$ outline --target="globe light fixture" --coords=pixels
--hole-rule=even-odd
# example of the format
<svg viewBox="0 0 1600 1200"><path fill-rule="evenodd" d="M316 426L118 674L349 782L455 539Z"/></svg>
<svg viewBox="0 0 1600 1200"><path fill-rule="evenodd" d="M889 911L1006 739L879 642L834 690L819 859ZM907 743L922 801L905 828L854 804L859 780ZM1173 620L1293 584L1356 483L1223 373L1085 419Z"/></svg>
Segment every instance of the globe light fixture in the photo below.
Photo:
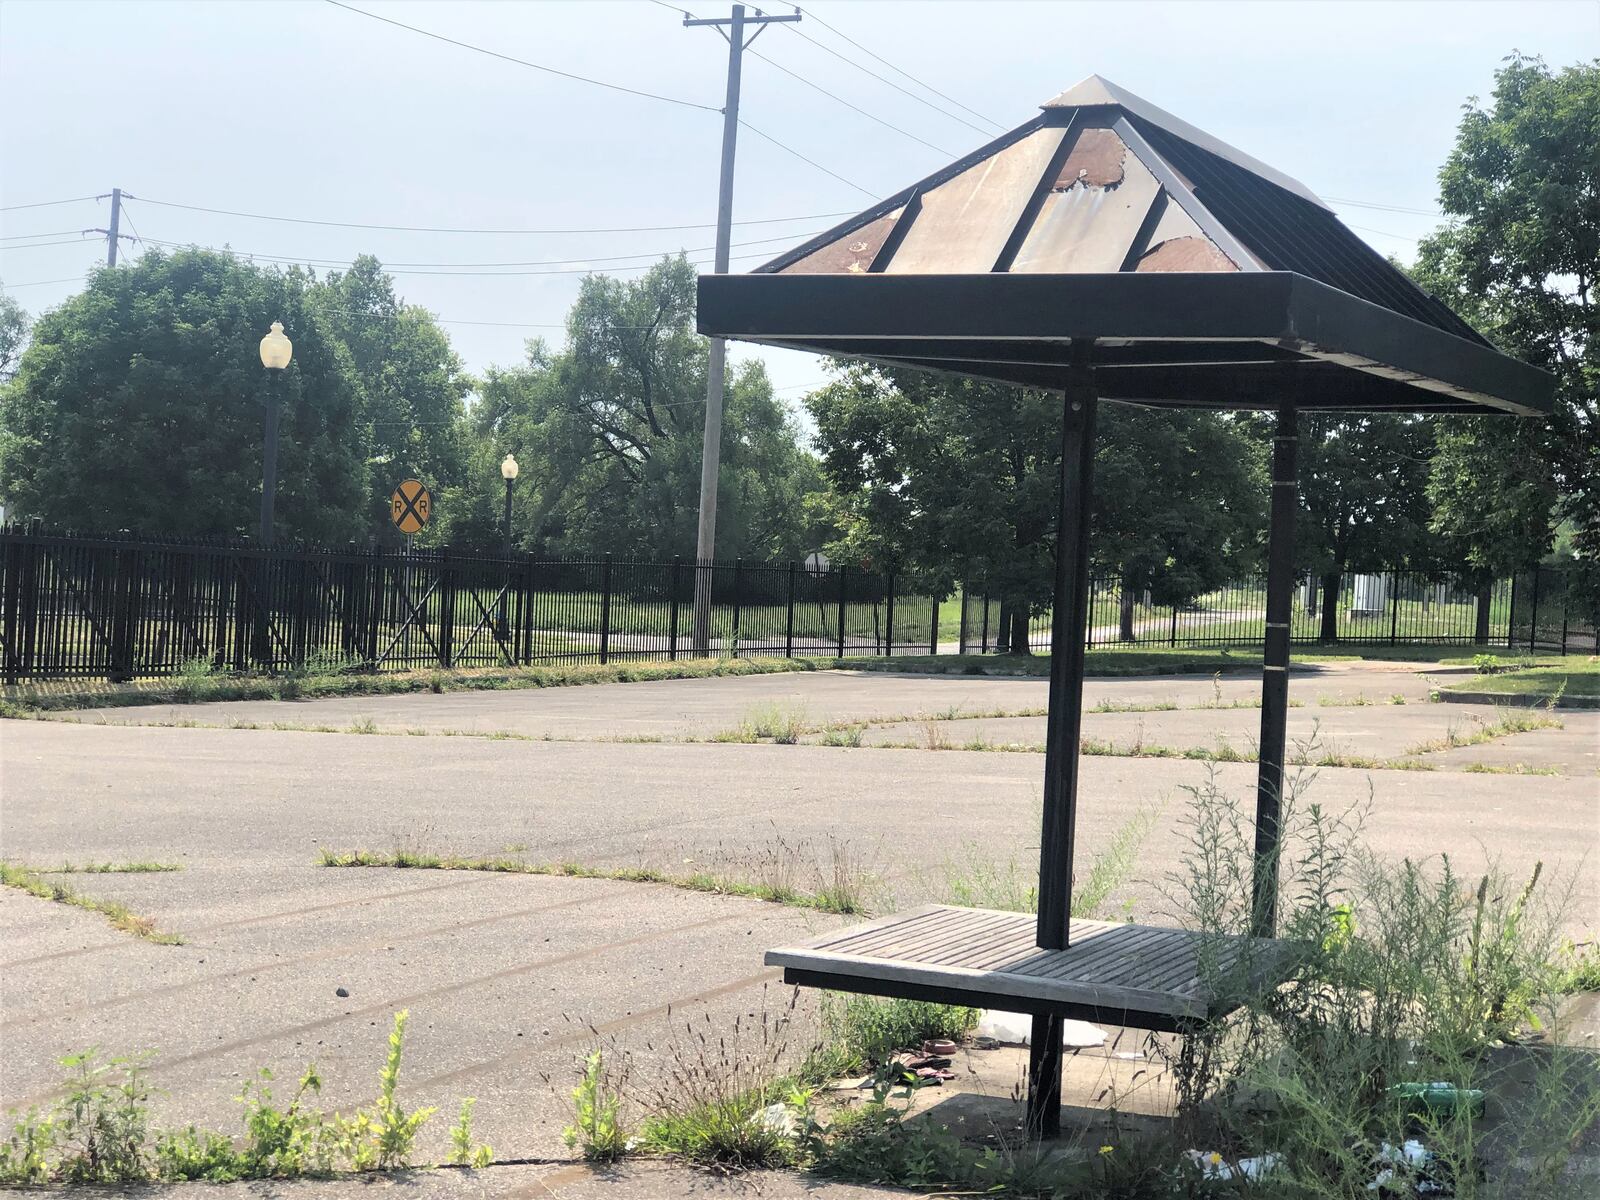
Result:
<svg viewBox="0 0 1600 1200"><path fill-rule="evenodd" d="M519 466L513 455L508 454L503 460L500 466L501 476L508 482L515 480L519 472Z"/></svg>
<svg viewBox="0 0 1600 1200"><path fill-rule="evenodd" d="M260 356L263 367L277 371L287 368L291 362L293 349L291 340L284 334L281 322L274 321L268 334L260 340Z"/></svg>

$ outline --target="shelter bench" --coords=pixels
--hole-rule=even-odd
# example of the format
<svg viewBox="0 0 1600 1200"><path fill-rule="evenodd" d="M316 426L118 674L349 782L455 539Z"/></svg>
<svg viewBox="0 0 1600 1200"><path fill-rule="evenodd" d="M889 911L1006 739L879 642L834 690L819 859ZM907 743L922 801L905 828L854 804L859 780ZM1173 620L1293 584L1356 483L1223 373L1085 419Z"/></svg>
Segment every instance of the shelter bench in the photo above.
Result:
<svg viewBox="0 0 1600 1200"><path fill-rule="evenodd" d="M1183 1032L1227 1014L1256 992L1286 980L1295 965L1294 943L1280 939L1235 937L1138 924L1072 919L1067 949L1039 949L1034 914L932 904L837 930L799 944L768 950L765 963L783 968L787 984L1075 1019L1163 1032Z"/></svg>

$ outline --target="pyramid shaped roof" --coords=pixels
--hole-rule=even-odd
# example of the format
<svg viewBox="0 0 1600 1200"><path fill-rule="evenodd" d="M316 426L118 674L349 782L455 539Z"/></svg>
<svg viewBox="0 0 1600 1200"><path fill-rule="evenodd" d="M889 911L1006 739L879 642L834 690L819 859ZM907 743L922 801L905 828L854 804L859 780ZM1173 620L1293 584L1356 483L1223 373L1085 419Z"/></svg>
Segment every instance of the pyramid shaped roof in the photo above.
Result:
<svg viewBox="0 0 1600 1200"><path fill-rule="evenodd" d="M1034 273L1292 271L1481 344L1484 338L1341 223L1308 187L1098 76L1091 76L1043 105L1038 116L932 175L764 265L761 273L865 272L930 274L980 272Z"/></svg>
<svg viewBox="0 0 1600 1200"><path fill-rule="evenodd" d="M1551 378L1496 351L1477 331L1349 230L1310 188L1097 75L1050 99L1030 121L742 276L702 276L700 327L706 333L1034 386L1056 386L1070 340L1094 340L1099 379L1106 398L1215 407L1273 407L1291 400L1306 407L1465 410L1490 407L1526 413L1549 411Z"/></svg>

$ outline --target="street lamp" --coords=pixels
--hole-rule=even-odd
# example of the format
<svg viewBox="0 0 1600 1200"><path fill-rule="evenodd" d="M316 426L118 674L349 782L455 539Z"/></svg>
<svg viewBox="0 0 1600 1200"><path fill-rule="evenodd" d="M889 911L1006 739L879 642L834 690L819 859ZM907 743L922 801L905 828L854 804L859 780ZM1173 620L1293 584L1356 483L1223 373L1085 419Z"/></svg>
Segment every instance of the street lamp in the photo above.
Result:
<svg viewBox="0 0 1600 1200"><path fill-rule="evenodd" d="M292 360L293 342L284 334L281 322L273 321L269 333L260 341L260 359L269 376L269 393L266 403L263 474L263 487L260 510L260 541L265 547L273 543L274 512L279 420L279 379Z"/></svg>
<svg viewBox="0 0 1600 1200"><path fill-rule="evenodd" d="M505 483L504 516L504 552L509 556L512 550L512 500L513 484L519 473L519 466L513 455L508 453L500 465L500 471Z"/></svg>

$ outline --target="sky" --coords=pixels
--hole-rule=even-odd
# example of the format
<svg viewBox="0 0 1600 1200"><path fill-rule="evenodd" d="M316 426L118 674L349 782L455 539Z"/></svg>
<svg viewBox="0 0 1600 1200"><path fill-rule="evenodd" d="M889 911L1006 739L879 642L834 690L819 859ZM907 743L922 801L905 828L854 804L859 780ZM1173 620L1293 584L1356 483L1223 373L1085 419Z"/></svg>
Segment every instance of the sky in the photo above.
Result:
<svg viewBox="0 0 1600 1200"><path fill-rule="evenodd" d="M727 45L714 29L682 27L682 12L727 16L728 3L349 0L351 6L486 50L657 97L604 88L446 43L319 0L0 1L0 206L0 281L32 313L62 302L105 255L104 238L78 232L106 224L107 200L48 203L124 189L128 256L161 242L218 246L267 258L340 262L371 252L392 269L402 296L435 312L471 370L519 362L529 336L558 342L584 269L635 274L664 251L711 258ZM1515 48L1559 66L1600 56L1600 0L1404 2L979 3L819 0L800 23L767 28L746 58L741 117L788 148L741 131L734 199L733 270L747 269L1029 119L1042 101L1096 73L1308 184L1377 250L1409 260L1417 238L1437 226L1436 180L1467 98L1490 93L1495 67ZM733 357L763 357L782 396L794 403L824 372L811 356L734 346ZM176 206L327 222L520 232L408 232L267 220Z"/></svg>

